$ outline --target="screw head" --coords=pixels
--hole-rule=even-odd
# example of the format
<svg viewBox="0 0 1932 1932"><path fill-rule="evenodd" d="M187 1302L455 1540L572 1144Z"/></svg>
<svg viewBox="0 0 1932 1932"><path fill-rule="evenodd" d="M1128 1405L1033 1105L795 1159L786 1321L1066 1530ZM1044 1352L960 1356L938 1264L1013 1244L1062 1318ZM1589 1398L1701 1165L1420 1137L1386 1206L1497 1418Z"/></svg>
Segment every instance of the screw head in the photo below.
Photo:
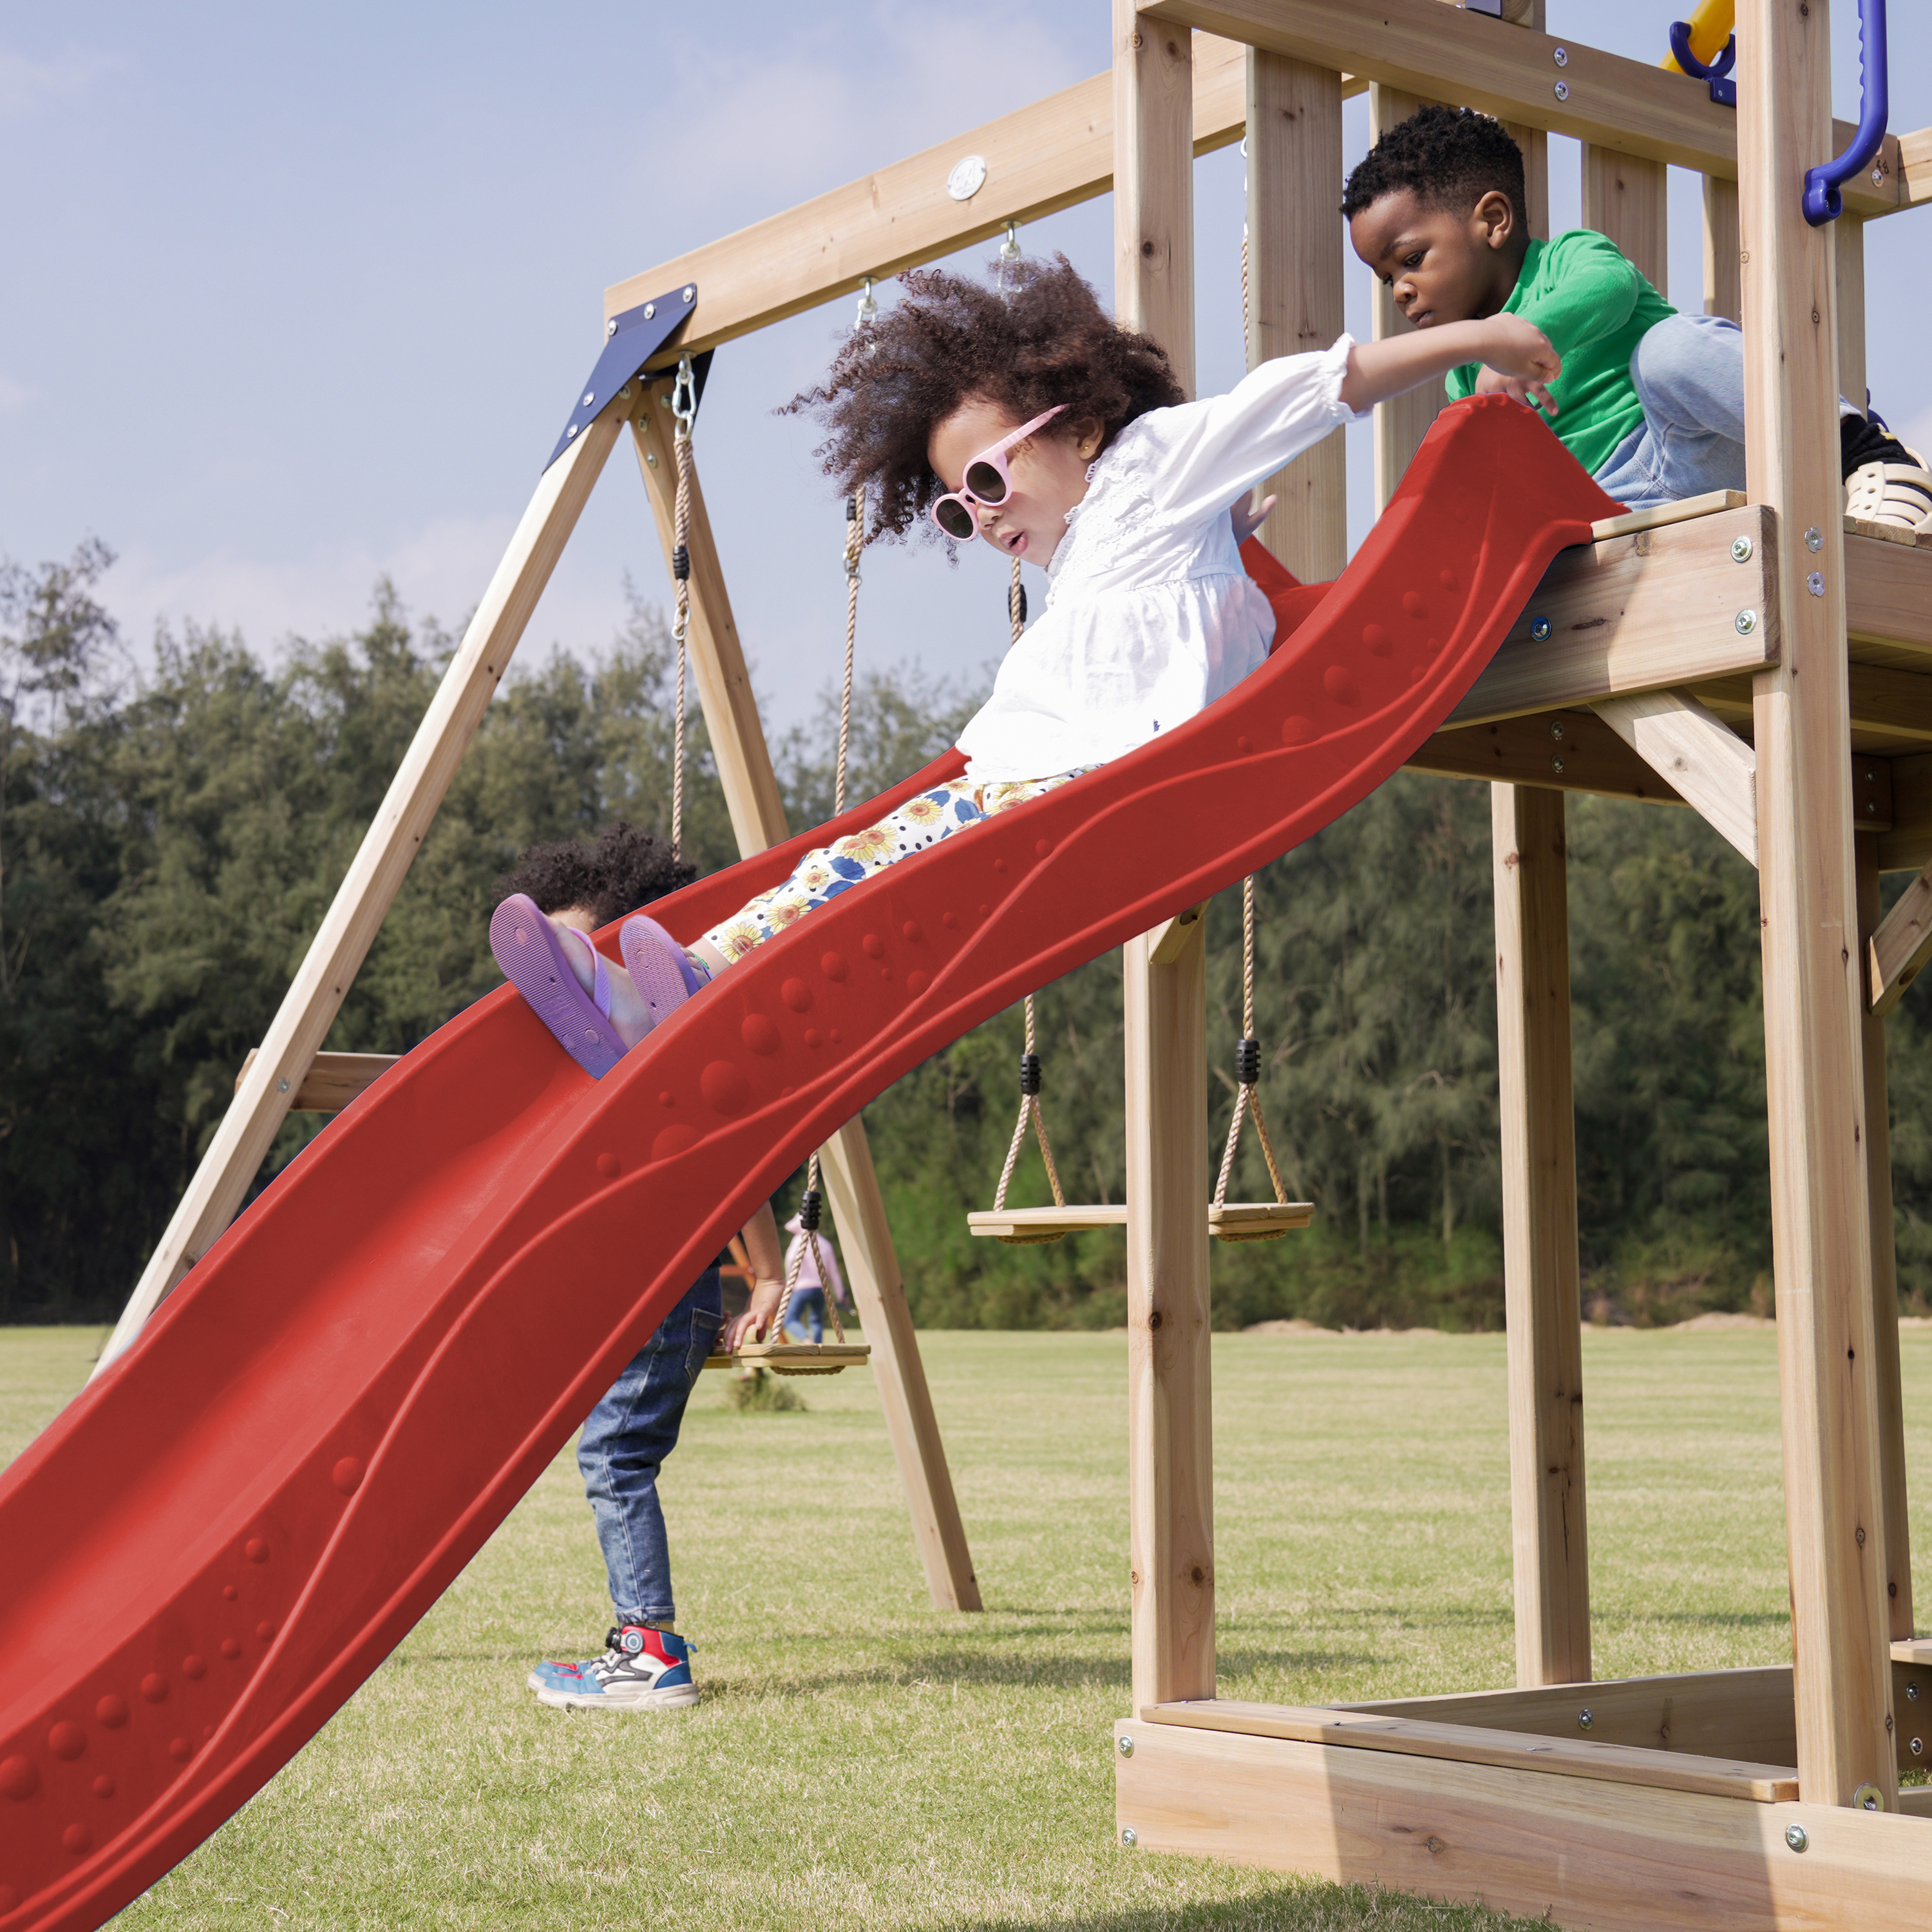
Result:
<svg viewBox="0 0 1932 1932"><path fill-rule="evenodd" d="M648 320L655 317L655 303L646 303L644 308L645 318Z"/></svg>
<svg viewBox="0 0 1932 1932"><path fill-rule="evenodd" d="M1593 1711L1586 1706L1578 1712L1578 1723L1580 1729L1587 1730L1593 1727L1594 1723Z"/></svg>
<svg viewBox="0 0 1932 1932"><path fill-rule="evenodd" d="M1741 635L1750 635L1757 628L1758 615L1755 609L1747 608L1737 611L1734 618L1734 629Z"/></svg>
<svg viewBox="0 0 1932 1932"><path fill-rule="evenodd" d="M1922 1738L1915 1736L1910 1740L1910 1749L1912 1755L1915 1757L1923 1756L1924 1745Z"/></svg>
<svg viewBox="0 0 1932 1932"><path fill-rule="evenodd" d="M1130 1757L1133 1755L1135 1748L1134 1742L1131 1736L1123 1734L1117 1738L1117 1747L1120 1755L1123 1757Z"/></svg>
<svg viewBox="0 0 1932 1932"><path fill-rule="evenodd" d="M1560 775L1565 769L1565 761L1559 754L1552 757L1551 764L1552 771Z"/></svg>
<svg viewBox="0 0 1932 1932"><path fill-rule="evenodd" d="M1547 616L1538 616L1532 620L1531 634L1533 639L1538 641L1546 640L1551 634L1552 627Z"/></svg>
<svg viewBox="0 0 1932 1932"><path fill-rule="evenodd" d="M1734 561L1742 563L1749 561L1754 554L1754 545L1753 539L1749 536L1740 536L1733 541L1730 547L1730 554Z"/></svg>
<svg viewBox="0 0 1932 1932"><path fill-rule="evenodd" d="M1554 63L1558 68L1567 67L1569 58L1566 47L1559 45L1554 50L1553 55Z"/></svg>
<svg viewBox="0 0 1932 1932"><path fill-rule="evenodd" d="M566 432L566 438L574 437L578 432L578 425L574 423L568 426Z"/></svg>
<svg viewBox="0 0 1932 1932"><path fill-rule="evenodd" d="M584 406L590 406L594 400L594 392L586 392L582 400Z"/></svg>
<svg viewBox="0 0 1932 1932"><path fill-rule="evenodd" d="M1821 531L1816 526L1810 526L1804 532L1804 542L1808 550L1815 554L1821 549L1823 540Z"/></svg>
<svg viewBox="0 0 1932 1932"><path fill-rule="evenodd" d="M1133 1827L1123 1827L1120 1832L1120 1842L1125 1848L1133 1849L1138 1844L1138 1834Z"/></svg>
<svg viewBox="0 0 1932 1932"><path fill-rule="evenodd" d="M290 1082L285 1078L279 1080L278 1083L278 1092L285 1094L290 1090Z"/></svg>
<svg viewBox="0 0 1932 1932"><path fill-rule="evenodd" d="M1567 101L1570 94L1567 82L1558 80L1554 85L1554 94L1558 102Z"/></svg>
<svg viewBox="0 0 1932 1932"><path fill-rule="evenodd" d="M1825 592L1825 581L1822 572L1814 572L1807 575L1807 588L1811 596L1822 598Z"/></svg>
<svg viewBox="0 0 1932 1932"><path fill-rule="evenodd" d="M1793 1822L1785 1828L1784 1838L1788 1847L1795 1852L1803 1852L1808 1846L1808 1834L1803 1825Z"/></svg>
<svg viewBox="0 0 1932 1932"><path fill-rule="evenodd" d="M1550 726L1550 735L1552 740L1561 741L1564 736L1564 728L1561 722L1552 721Z"/></svg>
<svg viewBox="0 0 1932 1932"><path fill-rule="evenodd" d="M607 338L615 334L618 326L616 320L614 317L607 320ZM649 311L648 308L646 312L648 316Z"/></svg>
<svg viewBox="0 0 1932 1932"><path fill-rule="evenodd" d="M1909 1701L1917 1701L1921 1695L1920 1687L1916 1681L1908 1682L1906 1689L1906 1696Z"/></svg>
<svg viewBox="0 0 1932 1932"><path fill-rule="evenodd" d="M646 460L648 466L654 470L658 466L658 458L655 452L647 452L646 453Z"/></svg>
<svg viewBox="0 0 1932 1932"><path fill-rule="evenodd" d="M682 292L682 300L688 304L694 301L695 292L694 285L688 285Z"/></svg>
<svg viewBox="0 0 1932 1932"><path fill-rule="evenodd" d="M1852 1800L1854 1808L1871 1812L1882 1811L1885 1807L1882 1793L1874 1784L1862 1784L1855 1790Z"/></svg>
<svg viewBox="0 0 1932 1932"><path fill-rule="evenodd" d="M963 157L949 172L945 186L949 197L957 202L968 202L982 187L987 178L988 166L983 158L976 154Z"/></svg>

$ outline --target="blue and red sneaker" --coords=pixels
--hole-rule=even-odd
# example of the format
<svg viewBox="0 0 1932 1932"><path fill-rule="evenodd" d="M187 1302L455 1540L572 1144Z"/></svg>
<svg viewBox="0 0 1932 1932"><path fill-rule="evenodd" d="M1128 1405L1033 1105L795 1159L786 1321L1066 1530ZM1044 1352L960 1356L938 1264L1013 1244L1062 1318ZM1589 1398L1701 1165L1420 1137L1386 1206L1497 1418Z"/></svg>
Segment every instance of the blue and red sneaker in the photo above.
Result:
<svg viewBox="0 0 1932 1932"><path fill-rule="evenodd" d="M555 1708L631 1711L689 1706L700 1701L690 1665L690 1642L674 1631L646 1624L628 1624L610 1628L603 1655L579 1663L542 1662L534 1667L526 1680L542 1703Z"/></svg>

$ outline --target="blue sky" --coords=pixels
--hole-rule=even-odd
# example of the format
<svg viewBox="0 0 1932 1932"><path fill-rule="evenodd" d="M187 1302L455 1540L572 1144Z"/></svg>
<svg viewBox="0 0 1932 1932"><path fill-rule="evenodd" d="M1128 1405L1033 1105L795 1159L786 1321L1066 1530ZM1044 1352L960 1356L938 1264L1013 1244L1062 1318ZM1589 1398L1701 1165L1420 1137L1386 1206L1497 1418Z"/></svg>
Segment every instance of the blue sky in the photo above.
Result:
<svg viewBox="0 0 1932 1932"><path fill-rule="evenodd" d="M69 0L59 8L0 5L0 196L12 266L0 323L0 554L34 561L98 533L121 553L106 596L137 645L164 620L237 626L259 648L352 628L386 572L414 610L458 623L479 596L598 345L604 286L1102 68L1107 56L1106 1L784 6L753 0L694 15L567 0L545 7L338 4L326 10ZM802 717L836 670L842 637L842 515L812 469L810 426L771 412L817 373L850 318L848 298L721 351L699 428L699 462L770 728ZM947 565L922 548L868 558L860 649L871 659L976 676L1003 643L1001 571L988 555ZM634 467L620 452L536 616L523 650L596 648L622 619L626 573L655 602L667 591ZM1932 217L1917 212L1869 231L1872 388L1881 409L1932 440L1932 380L1920 348ZM1232 148L1197 164L1198 309L1202 386L1224 387L1238 375L1241 162ZM1550 0L1552 29L1653 60L1679 4ZM1918 8L1893 15L1892 127L1932 123L1932 28ZM1029 249L1062 249L1107 292L1112 202L1103 199L1023 232ZM1698 184L1672 174L1670 295L1702 306ZM1834 22L1838 112L1856 116L1856 10L1841 0ZM1552 142L1554 225L1577 218L1576 148ZM1368 515L1366 431L1350 451L1356 534ZM1352 267L1350 328L1367 332L1367 278ZM1346 118L1350 162L1366 146L1365 104Z"/></svg>

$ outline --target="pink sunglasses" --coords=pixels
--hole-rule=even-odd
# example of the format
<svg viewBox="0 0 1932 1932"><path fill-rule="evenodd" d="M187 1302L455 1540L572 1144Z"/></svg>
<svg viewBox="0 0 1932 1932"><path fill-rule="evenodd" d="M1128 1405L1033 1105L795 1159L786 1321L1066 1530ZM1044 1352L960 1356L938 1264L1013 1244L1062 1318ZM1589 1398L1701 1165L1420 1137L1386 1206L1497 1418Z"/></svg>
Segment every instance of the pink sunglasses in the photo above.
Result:
<svg viewBox="0 0 1932 1932"><path fill-rule="evenodd" d="M971 541L980 535L976 508L997 506L1005 501L1011 488L1006 454L1066 407L1062 404L1043 412L970 460L965 467L961 489L940 497L931 508L932 518L946 535L958 542Z"/></svg>

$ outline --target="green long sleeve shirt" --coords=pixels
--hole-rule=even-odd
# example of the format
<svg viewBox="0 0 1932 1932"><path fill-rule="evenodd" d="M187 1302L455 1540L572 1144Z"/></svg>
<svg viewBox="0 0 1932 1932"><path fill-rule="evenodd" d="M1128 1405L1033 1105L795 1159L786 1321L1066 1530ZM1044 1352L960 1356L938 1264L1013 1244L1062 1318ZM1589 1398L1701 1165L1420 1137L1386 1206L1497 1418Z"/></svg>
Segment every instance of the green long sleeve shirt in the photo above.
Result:
<svg viewBox="0 0 1932 1932"><path fill-rule="evenodd" d="M1544 332L1562 360L1563 374L1550 389L1558 409L1551 427L1586 470L1594 475L1644 418L1630 372L1630 357L1643 334L1676 311L1606 237L1596 231L1576 229L1546 241L1532 239L1504 312L1519 315ZM1471 362L1450 370L1445 383L1451 399L1472 394L1481 364Z"/></svg>

